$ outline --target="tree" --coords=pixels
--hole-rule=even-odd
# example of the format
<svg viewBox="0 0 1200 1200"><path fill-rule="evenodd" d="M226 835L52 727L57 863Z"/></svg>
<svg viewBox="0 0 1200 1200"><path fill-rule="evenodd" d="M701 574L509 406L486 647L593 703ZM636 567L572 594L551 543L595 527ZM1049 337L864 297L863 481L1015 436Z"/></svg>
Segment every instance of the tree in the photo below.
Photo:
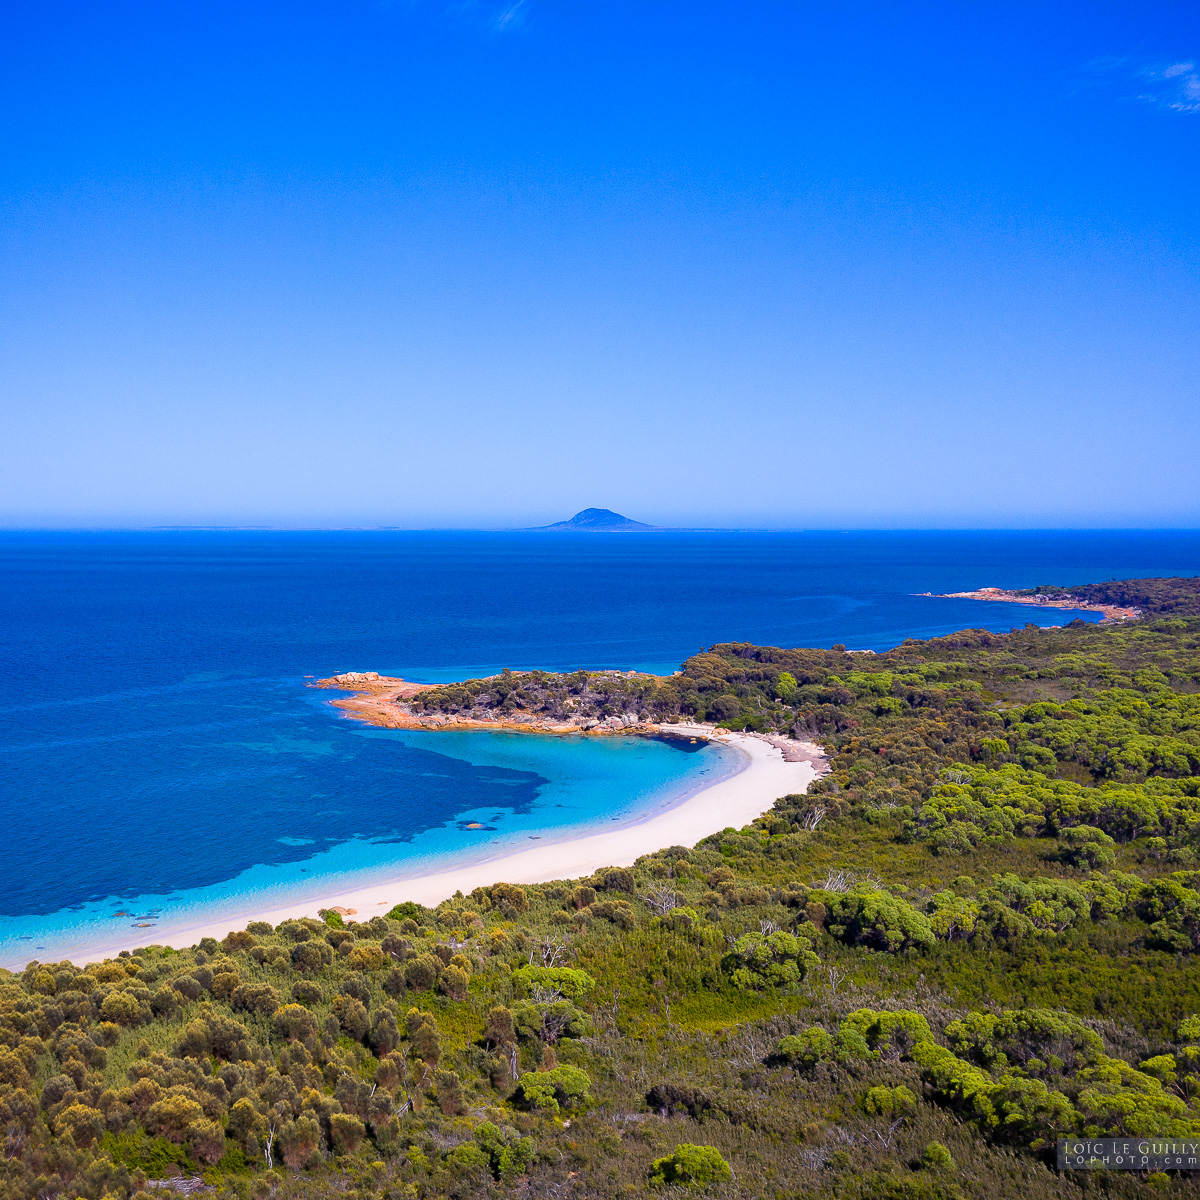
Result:
<svg viewBox="0 0 1200 1200"><path fill-rule="evenodd" d="M732 967L731 978L738 987L749 989L768 987L795 988L819 961L809 939L782 931L776 931L769 934L750 932L737 939L728 958L728 965Z"/></svg>
<svg viewBox="0 0 1200 1200"><path fill-rule="evenodd" d="M332 1113L329 1119L333 1146L338 1154L353 1154L359 1149L366 1135L366 1128L362 1121L349 1113Z"/></svg>
<svg viewBox="0 0 1200 1200"><path fill-rule="evenodd" d="M152 1105L146 1115L146 1125L151 1131L178 1143L183 1142L192 1123L204 1118L203 1108L193 1095L183 1091L173 1090Z"/></svg>
<svg viewBox="0 0 1200 1200"><path fill-rule="evenodd" d="M393 1051L400 1040L400 1034L395 1015L387 1008L382 1008L376 1012L371 1024L370 1043L377 1056L381 1058Z"/></svg>
<svg viewBox="0 0 1200 1200"><path fill-rule="evenodd" d="M257 1135L264 1130L266 1123L265 1119L249 1098L241 1097L233 1104L229 1112L227 1131L249 1155L257 1152Z"/></svg>
<svg viewBox="0 0 1200 1200"><path fill-rule="evenodd" d="M915 1107L916 1097L909 1088L902 1085L892 1088L881 1086L873 1087L866 1092L862 1102L864 1111L868 1114L891 1118L909 1113Z"/></svg>
<svg viewBox="0 0 1200 1200"><path fill-rule="evenodd" d="M953 1160L950 1152L946 1146L938 1142L930 1142L926 1146L922 1154L921 1162L924 1167L931 1169L947 1169L953 1166Z"/></svg>
<svg viewBox="0 0 1200 1200"><path fill-rule="evenodd" d="M432 1015L412 1007L406 1015L406 1032L414 1055L430 1067L436 1066L441 1057L441 1048L436 1025Z"/></svg>
<svg viewBox="0 0 1200 1200"><path fill-rule="evenodd" d="M192 1122L187 1128L187 1143L190 1151L197 1160L209 1166L218 1162L226 1151L226 1137L221 1125L211 1120L203 1119Z"/></svg>
<svg viewBox="0 0 1200 1200"><path fill-rule="evenodd" d="M459 966L451 965L446 967L439 982L440 989L450 998L457 1001L463 1001L467 998L469 985L469 974Z"/></svg>
<svg viewBox="0 0 1200 1200"><path fill-rule="evenodd" d="M232 993L231 1004L235 1010L255 1013L264 1016L272 1016L280 1004L280 996L275 988L265 983L245 983L238 986Z"/></svg>
<svg viewBox="0 0 1200 1200"><path fill-rule="evenodd" d="M316 1034L317 1027L316 1017L300 1004L286 1004L274 1014L274 1027L277 1035L291 1042L305 1039Z"/></svg>
<svg viewBox="0 0 1200 1200"><path fill-rule="evenodd" d="M409 989L419 992L431 990L434 986L443 969L443 963L434 955L426 953L408 962L405 968L405 979Z"/></svg>
<svg viewBox="0 0 1200 1200"><path fill-rule="evenodd" d="M818 1026L814 1026L797 1035L791 1035L783 1038L778 1049L778 1056L794 1066L810 1069L820 1061L833 1058L835 1050L834 1039L826 1030Z"/></svg>
<svg viewBox="0 0 1200 1200"><path fill-rule="evenodd" d="M297 972L313 974L318 972L326 965L332 962L333 952L329 944L312 940L306 940L293 947L290 958L293 967Z"/></svg>
<svg viewBox="0 0 1200 1200"><path fill-rule="evenodd" d="M438 1104L443 1114L448 1116L461 1114L465 1109L465 1098L461 1079L455 1071L440 1070L435 1073L435 1090Z"/></svg>
<svg viewBox="0 0 1200 1200"><path fill-rule="evenodd" d="M931 948L936 941L929 919L906 902L884 891L860 885L845 893L834 895L828 905L829 911L827 929L835 937L852 944L859 944L894 954L909 947Z"/></svg>
<svg viewBox="0 0 1200 1200"><path fill-rule="evenodd" d="M278 1141L281 1154L286 1165L293 1169L300 1169L319 1148L321 1135L320 1127L316 1119L309 1115L302 1115L293 1121L282 1123L278 1131Z"/></svg>
<svg viewBox="0 0 1200 1200"><path fill-rule="evenodd" d="M332 1012L343 1032L356 1041L362 1041L371 1025L367 1010L361 1001L350 995L340 994L333 1001Z"/></svg>
<svg viewBox="0 0 1200 1200"><path fill-rule="evenodd" d="M1064 860L1077 867L1090 870L1111 868L1116 861L1115 840L1098 827L1081 825L1064 829L1060 836L1067 846L1063 853Z"/></svg>
<svg viewBox="0 0 1200 1200"><path fill-rule="evenodd" d="M512 980L515 986L527 993L536 988L557 992L573 1000L580 1000L595 987L595 979L585 971L572 968L528 965L513 971Z"/></svg>
<svg viewBox="0 0 1200 1200"><path fill-rule="evenodd" d="M517 1037L512 1013L507 1007L497 1006L489 1010L485 1023L484 1032L484 1040L498 1047L514 1045Z"/></svg>
<svg viewBox="0 0 1200 1200"><path fill-rule="evenodd" d="M84 1148L91 1146L105 1131L104 1115L96 1109L81 1103L73 1103L60 1112L55 1121L56 1131L61 1135L68 1135L77 1147Z"/></svg>
<svg viewBox="0 0 1200 1200"><path fill-rule="evenodd" d="M125 990L115 990L105 996L100 1008L100 1014L103 1020L126 1026L136 1025L150 1017L150 1007L148 1003L144 1006L136 996Z"/></svg>
<svg viewBox="0 0 1200 1200"><path fill-rule="evenodd" d="M527 911L529 906L525 890L518 886L505 883L498 883L491 887L489 893L492 904L501 911L504 916L510 920Z"/></svg>

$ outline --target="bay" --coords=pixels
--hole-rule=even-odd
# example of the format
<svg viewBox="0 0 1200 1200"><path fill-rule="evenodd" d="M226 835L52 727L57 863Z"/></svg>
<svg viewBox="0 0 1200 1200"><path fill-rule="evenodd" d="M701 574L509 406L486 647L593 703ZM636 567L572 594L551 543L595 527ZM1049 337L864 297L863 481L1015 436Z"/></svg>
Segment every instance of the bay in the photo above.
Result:
<svg viewBox="0 0 1200 1200"><path fill-rule="evenodd" d="M877 649L962 628L1060 623L1065 614L1010 605L937 599L916 593L1200 572L1200 536L1194 531L683 533L592 535L492 533L177 531L0 534L0 962L51 953L65 931L130 911L151 934L163 912L233 906L250 891L289 895L354 875L412 872L430 861L481 854L478 822L493 847L532 837L561 837L604 821L631 821L732 768L718 750L631 739L607 741L485 734L381 734L339 717L309 677L368 669L433 683L511 668L622 668L670 672L688 655L721 640Z"/></svg>

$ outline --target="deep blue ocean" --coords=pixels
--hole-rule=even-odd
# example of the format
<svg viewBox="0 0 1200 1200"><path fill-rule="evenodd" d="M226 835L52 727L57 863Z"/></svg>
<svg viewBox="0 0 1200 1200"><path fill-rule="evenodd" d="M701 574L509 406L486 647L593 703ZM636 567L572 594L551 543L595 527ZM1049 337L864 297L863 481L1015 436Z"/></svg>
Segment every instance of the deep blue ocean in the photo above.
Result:
<svg viewBox="0 0 1200 1200"><path fill-rule="evenodd" d="M676 669L686 656L718 641L881 649L968 626L1002 631L1026 622L1059 623L1064 614L1011 605L935 599L915 593L1200 573L1200 532L717 533L618 535L503 533L164 531L128 533L0 533L0 966L46 958L135 924L149 941L179 915L238 910L248 895L283 900L489 854L532 838L638 819L733 769L728 751L658 741L376 731L341 717L306 680L349 670L375 670L425 682L464 678L508 667Z"/></svg>

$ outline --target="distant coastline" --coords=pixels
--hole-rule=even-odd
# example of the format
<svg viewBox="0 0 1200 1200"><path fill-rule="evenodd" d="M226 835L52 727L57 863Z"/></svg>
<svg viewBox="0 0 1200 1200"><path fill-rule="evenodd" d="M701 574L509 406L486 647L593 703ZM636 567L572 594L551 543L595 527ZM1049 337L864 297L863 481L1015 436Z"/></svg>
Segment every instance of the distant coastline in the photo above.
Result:
<svg viewBox="0 0 1200 1200"><path fill-rule="evenodd" d="M1015 591L992 587L983 587L972 591L941 594L921 593L932 598L964 599L1021 604L1027 606L1103 613L1104 622L1115 622L1133 620L1143 615L1140 609L1118 605L1093 602L1081 597L1066 595L1053 595L1034 590Z"/></svg>

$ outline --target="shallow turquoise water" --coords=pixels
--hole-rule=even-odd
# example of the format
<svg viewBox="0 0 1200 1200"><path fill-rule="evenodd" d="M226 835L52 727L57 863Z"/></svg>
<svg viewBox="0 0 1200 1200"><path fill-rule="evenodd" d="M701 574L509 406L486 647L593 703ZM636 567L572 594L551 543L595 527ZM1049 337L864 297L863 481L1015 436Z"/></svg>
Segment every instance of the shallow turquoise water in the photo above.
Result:
<svg viewBox="0 0 1200 1200"><path fill-rule="evenodd" d="M163 894L115 895L91 900L54 913L0 917L0 965L15 969L34 957L46 962L69 954L75 958L129 936L132 926L147 944L171 938L172 929L228 917L231 928L243 924L245 911L270 909L384 881L402 879L604 829L634 824L741 769L742 756L726 747L698 742L617 736L592 738L513 733L392 731L363 728L327 711L329 740L282 736L258 746L262 754L342 759L335 748L344 739L393 756L408 766L415 786L411 800L466 779L459 802L441 824L413 832L339 838L320 837L319 826L305 826L305 834L280 834L275 841L303 855L291 861L253 864L229 880ZM371 808L377 801L369 794L341 799L347 807ZM377 815L363 812L362 827L372 827Z"/></svg>

